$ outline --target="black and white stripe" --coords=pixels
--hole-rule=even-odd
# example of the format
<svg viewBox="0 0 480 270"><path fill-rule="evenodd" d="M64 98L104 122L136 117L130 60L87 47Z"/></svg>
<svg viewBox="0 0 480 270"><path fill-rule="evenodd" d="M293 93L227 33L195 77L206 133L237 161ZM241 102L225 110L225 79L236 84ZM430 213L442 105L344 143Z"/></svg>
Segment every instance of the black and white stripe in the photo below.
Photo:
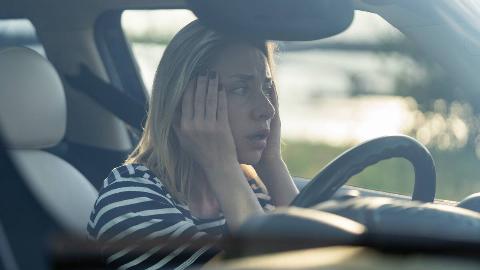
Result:
<svg viewBox="0 0 480 270"><path fill-rule="evenodd" d="M211 259L220 250L209 244L192 248L192 242L213 237L220 238L228 232L224 216L214 219L199 219L191 215L188 207L175 201L161 182L148 168L139 164L127 164L113 169L109 176L104 180L104 185L100 192L91 215L87 230L90 237L106 243L113 243L117 241L125 241L129 243L137 243L130 246L117 249L108 248L107 244L104 250L109 266L118 269L184 269L194 264L201 264ZM257 186L255 180L251 179L249 183L263 208L267 211L272 210L271 198ZM177 240L177 246L158 245L146 251L141 245L141 240L153 240L164 241L169 240Z"/></svg>

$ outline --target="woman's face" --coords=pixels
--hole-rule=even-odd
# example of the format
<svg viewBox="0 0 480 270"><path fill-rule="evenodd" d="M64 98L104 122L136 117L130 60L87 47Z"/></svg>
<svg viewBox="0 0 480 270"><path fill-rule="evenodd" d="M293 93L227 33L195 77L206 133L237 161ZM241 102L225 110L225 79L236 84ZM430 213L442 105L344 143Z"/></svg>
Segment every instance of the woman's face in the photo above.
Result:
<svg viewBox="0 0 480 270"><path fill-rule="evenodd" d="M243 164L255 165L260 159L268 138L268 132L270 129L270 123L275 114L275 109L270 99L273 90L272 81L270 70L266 57L260 50L250 45L244 44L230 45L220 53L212 66L212 70L218 72L220 83L227 93L229 123L236 146L238 161Z"/></svg>

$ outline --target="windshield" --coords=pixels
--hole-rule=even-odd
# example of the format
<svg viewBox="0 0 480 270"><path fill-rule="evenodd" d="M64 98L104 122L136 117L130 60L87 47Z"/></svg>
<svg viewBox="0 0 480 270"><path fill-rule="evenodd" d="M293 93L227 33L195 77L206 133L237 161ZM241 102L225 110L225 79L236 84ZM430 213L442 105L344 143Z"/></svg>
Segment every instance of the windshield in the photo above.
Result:
<svg viewBox="0 0 480 270"><path fill-rule="evenodd" d="M480 3L473 1L437 1L432 10L431 1L419 2L408 1L400 4L398 10L375 6L360 6L364 11L356 11L354 21L345 32L327 39L305 42L278 42L275 73L276 83L278 87L282 122L283 156L292 175L305 178L312 178L329 162L348 148L372 138L398 133L410 135L426 145L434 157L437 167L437 198L458 200L480 189L478 161L480 157L480 101L478 97L480 54ZM147 88L151 88L156 67L166 45L176 31L195 18L188 10L164 10L160 11L128 11L123 14L122 23L132 46ZM410 195L413 189L414 171L406 160L392 159L373 166L351 179L348 184L365 188ZM458 52L458 46L463 47L462 52Z"/></svg>

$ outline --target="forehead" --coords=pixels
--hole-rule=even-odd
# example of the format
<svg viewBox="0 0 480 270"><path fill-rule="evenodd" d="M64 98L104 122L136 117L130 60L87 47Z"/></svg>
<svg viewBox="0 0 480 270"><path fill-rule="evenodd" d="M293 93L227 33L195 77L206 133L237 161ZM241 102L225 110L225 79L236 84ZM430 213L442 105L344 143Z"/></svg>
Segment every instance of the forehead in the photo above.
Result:
<svg viewBox="0 0 480 270"><path fill-rule="evenodd" d="M212 68L218 72L223 77L227 77L238 74L248 74L258 76L269 76L270 73L266 57L259 49L247 44L235 44L227 47L220 52L213 63Z"/></svg>

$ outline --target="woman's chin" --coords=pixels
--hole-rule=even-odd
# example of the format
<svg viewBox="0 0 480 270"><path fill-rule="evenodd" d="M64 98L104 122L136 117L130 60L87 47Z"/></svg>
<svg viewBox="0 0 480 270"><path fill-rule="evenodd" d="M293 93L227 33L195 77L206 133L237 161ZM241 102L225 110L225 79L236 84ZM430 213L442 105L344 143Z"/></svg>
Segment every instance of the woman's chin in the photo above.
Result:
<svg viewBox="0 0 480 270"><path fill-rule="evenodd" d="M258 150L254 151L250 151L247 153L240 153L240 155L238 155L238 159L240 164L256 165L260 160L263 152L263 150Z"/></svg>

